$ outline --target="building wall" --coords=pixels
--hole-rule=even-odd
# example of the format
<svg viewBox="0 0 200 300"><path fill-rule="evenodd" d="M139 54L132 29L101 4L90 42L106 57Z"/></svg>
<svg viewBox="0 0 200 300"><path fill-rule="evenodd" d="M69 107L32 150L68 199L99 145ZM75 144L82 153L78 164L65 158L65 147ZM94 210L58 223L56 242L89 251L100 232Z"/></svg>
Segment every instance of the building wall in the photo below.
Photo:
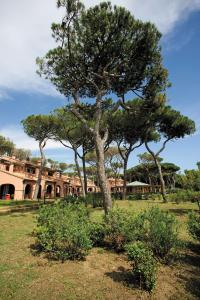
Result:
<svg viewBox="0 0 200 300"><path fill-rule="evenodd" d="M38 165L31 164L30 162L20 161L14 158L4 157L0 161L0 187L4 184L12 184L15 188L14 199L18 200L25 199L32 199L34 194L39 169ZM68 194L73 194L80 195L82 191L79 178L75 177L63 176L57 171L46 168L43 173L41 183L41 198L47 197L48 198L63 197ZM98 187L90 180L88 180L88 192L98 192ZM28 167L34 169L34 173L27 172ZM48 186L51 186L51 191L49 192ZM51 172L52 177L47 173Z"/></svg>
<svg viewBox="0 0 200 300"><path fill-rule="evenodd" d="M19 178L8 173L4 172L0 170L0 186L4 185L5 184L10 184L14 185L15 189L14 199L19 200L23 199L23 179Z"/></svg>

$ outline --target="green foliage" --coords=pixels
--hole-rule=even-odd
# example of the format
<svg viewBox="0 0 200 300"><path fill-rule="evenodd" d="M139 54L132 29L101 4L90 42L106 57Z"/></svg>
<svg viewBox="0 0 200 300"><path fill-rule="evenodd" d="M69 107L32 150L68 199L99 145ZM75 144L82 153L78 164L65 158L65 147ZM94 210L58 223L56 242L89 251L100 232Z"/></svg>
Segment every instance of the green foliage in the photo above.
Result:
<svg viewBox="0 0 200 300"><path fill-rule="evenodd" d="M148 249L147 245L142 242L138 241L139 242L132 243L128 245L125 247L127 252L128 259L131 263L133 269L132 271L134 275L138 277L140 281L140 285L143 284L145 288L149 291L151 291L155 288L156 282L156 262L154 258L153 257L153 252L149 249Z"/></svg>
<svg viewBox="0 0 200 300"><path fill-rule="evenodd" d="M184 189L198 191L200 191L200 171L199 169L197 170L186 170L185 169L184 174L181 174L177 175L177 180L178 186Z"/></svg>
<svg viewBox="0 0 200 300"><path fill-rule="evenodd" d="M16 158L17 159L22 160L20 161L25 160L26 160L30 159L31 155L31 151L26 149L20 148L15 148L13 152L13 153Z"/></svg>
<svg viewBox="0 0 200 300"><path fill-rule="evenodd" d="M135 166L135 167L128 169L128 177L133 181L140 179L141 182L146 182L147 178L148 180L147 184L148 183L154 185L158 185L159 183L159 175L158 170L153 159L151 155L146 152L137 156L139 156L139 158L140 164ZM174 180L177 175L176 172L180 170L180 168L174 164L172 163L163 163L161 157L157 157L160 162L164 180L165 180L166 186L167 187L171 188L175 184Z"/></svg>
<svg viewBox="0 0 200 300"><path fill-rule="evenodd" d="M125 210L117 208L115 210L115 208L111 210L110 210L104 219L106 235L104 240L106 244L110 247L111 247L117 251L121 251L124 250L124 245L129 242L134 240L134 217L132 214Z"/></svg>
<svg viewBox="0 0 200 300"><path fill-rule="evenodd" d="M190 233L193 238L198 240L199 242L200 240L200 215L199 213L195 213L193 212L189 214L188 227L188 229Z"/></svg>
<svg viewBox="0 0 200 300"><path fill-rule="evenodd" d="M110 2L104 2L88 9L77 9L77 7L69 10L68 1L63 1L66 9L66 14L61 24L52 24L53 37L58 44L57 48L50 50L46 55L44 59L36 59L39 66L39 73L50 79L60 92L67 96L73 96L75 87L79 95L92 97L97 95L97 91L96 86L103 91L106 89L106 93L110 91L119 95L125 94L129 91L143 87L143 93L146 99L153 99L156 94L164 90L167 84L167 72L162 65L161 51L159 43L161 36L155 26L148 22L144 23L136 19L123 7L112 6Z"/></svg>
<svg viewBox="0 0 200 300"><path fill-rule="evenodd" d="M79 204L83 203L83 197L76 197L73 195L69 195L65 196L63 200L60 200L67 204Z"/></svg>
<svg viewBox="0 0 200 300"><path fill-rule="evenodd" d="M5 136L0 135L0 155L8 155L8 156L12 155L13 151L14 151L15 147L14 143L9 139L4 137Z"/></svg>
<svg viewBox="0 0 200 300"><path fill-rule="evenodd" d="M200 196L200 192L196 192L191 190L178 190L174 193L170 194L167 196L169 201L176 202L177 204L183 202L191 201L192 202L196 202Z"/></svg>
<svg viewBox="0 0 200 300"><path fill-rule="evenodd" d="M91 222L90 227L90 238L92 242L93 246L102 246L104 245L104 241L106 233L105 228L105 224L101 223L93 222Z"/></svg>
<svg viewBox="0 0 200 300"><path fill-rule="evenodd" d="M52 257L63 261L67 259L82 259L88 254L88 250L91 248L90 233L89 219L87 209L80 205L76 205L66 204L62 201L53 205L43 206L39 211L39 215L37 221L37 226L36 230L37 242L42 249L42 250L46 252Z"/></svg>
<svg viewBox="0 0 200 300"><path fill-rule="evenodd" d="M81 204L81 203L86 205L90 205L94 208L99 207L103 207L102 194L100 193L88 193L85 197L79 196L80 197L76 197L73 195L69 195L65 196L63 201L66 203L71 204Z"/></svg>
<svg viewBox="0 0 200 300"><path fill-rule="evenodd" d="M135 235L137 239L146 242L147 244L152 250L155 256L163 259L167 259L172 252L172 251L176 249L178 245L178 225L176 219L174 215L162 210L157 207L153 207L143 212L138 215L135 221Z"/></svg>
<svg viewBox="0 0 200 300"><path fill-rule="evenodd" d="M54 120L52 116L50 115L30 115L25 119L21 121L22 124L24 128L25 133L29 136L33 138L37 141L42 142L46 141L51 138L52 138L53 134L53 132L52 132Z"/></svg>
<svg viewBox="0 0 200 300"><path fill-rule="evenodd" d="M103 207L103 200L102 193L88 193L85 198L86 203L87 205L91 205L94 208L99 207Z"/></svg>
<svg viewBox="0 0 200 300"><path fill-rule="evenodd" d="M131 194L127 196L127 200L141 200L142 198L142 194L138 193L133 193L135 194Z"/></svg>
<svg viewBox="0 0 200 300"><path fill-rule="evenodd" d="M158 193L152 193L148 194L148 200L162 200L162 195Z"/></svg>

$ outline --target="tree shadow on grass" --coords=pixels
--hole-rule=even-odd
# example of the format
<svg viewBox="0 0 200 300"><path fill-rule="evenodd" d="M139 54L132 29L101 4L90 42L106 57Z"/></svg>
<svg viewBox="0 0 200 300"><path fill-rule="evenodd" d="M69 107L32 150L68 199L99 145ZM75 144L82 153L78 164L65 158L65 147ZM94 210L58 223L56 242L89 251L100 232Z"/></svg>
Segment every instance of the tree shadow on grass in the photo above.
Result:
<svg viewBox="0 0 200 300"><path fill-rule="evenodd" d="M10 213L12 212L9 213L10 217L14 218L21 217L26 217L31 214L32 215L37 215L38 213L38 211L32 210L28 211L20 212L14 212Z"/></svg>
<svg viewBox="0 0 200 300"><path fill-rule="evenodd" d="M134 288L140 288L140 286L139 277L135 276L130 269L126 269L122 266L120 266L116 271L108 272L105 273L105 275L109 277L114 281L122 284L129 287Z"/></svg>
<svg viewBox="0 0 200 300"><path fill-rule="evenodd" d="M21 217L25 217L27 216L23 213L17 213L13 214L10 214L10 217L15 218Z"/></svg>
<svg viewBox="0 0 200 300"><path fill-rule="evenodd" d="M179 256L179 261L181 264L185 264L192 267L198 268L199 274L200 276L200 244L190 242L184 247L187 247L188 250L180 257Z"/></svg>
<svg viewBox="0 0 200 300"><path fill-rule="evenodd" d="M191 295L195 296L196 299L200 299L200 284L199 271L196 275L198 276L192 276L188 278L188 276L183 275L179 276L180 278L181 279L185 281L186 282L185 284L185 288Z"/></svg>
<svg viewBox="0 0 200 300"><path fill-rule="evenodd" d="M190 212L194 211L194 209L187 209L178 208L174 209L169 209L167 210L171 213L173 213L177 216L182 216L186 215Z"/></svg>
<svg viewBox="0 0 200 300"><path fill-rule="evenodd" d="M198 299L200 299L200 244L191 242L187 244L187 252L181 257L179 261L181 265L186 266L184 273L180 274L179 277L184 283L185 284L185 288L190 294L194 296Z"/></svg>

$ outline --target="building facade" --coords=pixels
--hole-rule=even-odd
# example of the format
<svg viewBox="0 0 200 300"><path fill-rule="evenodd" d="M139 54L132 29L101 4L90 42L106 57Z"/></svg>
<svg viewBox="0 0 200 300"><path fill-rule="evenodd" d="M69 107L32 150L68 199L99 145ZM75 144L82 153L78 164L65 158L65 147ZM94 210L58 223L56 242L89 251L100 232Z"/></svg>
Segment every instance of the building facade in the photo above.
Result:
<svg viewBox="0 0 200 300"><path fill-rule="evenodd" d="M29 161L21 161L14 158L16 157L9 157L5 156L0 158L0 199L9 199L9 198L18 200L27 199L32 199L34 194L37 179L39 171L39 163L35 164ZM78 177L72 177L64 175L60 172L56 170L52 170L51 168L45 167L42 176L41 184L39 188L38 198L48 198L63 197L67 195L80 195L82 191L80 181ZM92 180L88 180L88 192L97 192L98 188Z"/></svg>

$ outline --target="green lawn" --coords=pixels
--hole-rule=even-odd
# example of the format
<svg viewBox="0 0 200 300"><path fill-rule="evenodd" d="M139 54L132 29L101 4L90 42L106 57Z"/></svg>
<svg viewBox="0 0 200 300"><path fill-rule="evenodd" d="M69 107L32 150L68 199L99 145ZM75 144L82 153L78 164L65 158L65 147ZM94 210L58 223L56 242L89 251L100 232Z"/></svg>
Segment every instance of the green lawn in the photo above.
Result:
<svg viewBox="0 0 200 300"><path fill-rule="evenodd" d="M24 213L16 213L0 217L0 300L14 299L25 300L25 299L50 300L62 299L69 300L85 299L89 300L98 299L120 300L143 299L186 299L199 299L200 295L200 286L199 275L200 259L195 249L199 247L189 236L186 229L187 213L193 209L197 209L196 205L191 203L173 204L163 204L159 202L147 201L142 201L116 201L114 206L124 207L136 212L149 207L155 205L172 212L176 215L180 223L180 238L186 241L193 243L193 249L186 248L183 252L184 255L176 265L172 266L160 266L158 276L158 283L155 291L152 296L133 285L127 284L127 275L130 267L123 254L118 254L99 248L93 249L85 261L78 262L74 261L66 261L64 264L56 261L50 261L43 255L33 255L32 246L34 243L34 239L31 234L36 222L37 211ZM100 219L103 214L102 210L98 209L91 209L91 217L94 219Z"/></svg>
<svg viewBox="0 0 200 300"><path fill-rule="evenodd" d="M37 202L39 201L29 200L0 200L0 207L18 206L19 205L31 205L39 203Z"/></svg>

